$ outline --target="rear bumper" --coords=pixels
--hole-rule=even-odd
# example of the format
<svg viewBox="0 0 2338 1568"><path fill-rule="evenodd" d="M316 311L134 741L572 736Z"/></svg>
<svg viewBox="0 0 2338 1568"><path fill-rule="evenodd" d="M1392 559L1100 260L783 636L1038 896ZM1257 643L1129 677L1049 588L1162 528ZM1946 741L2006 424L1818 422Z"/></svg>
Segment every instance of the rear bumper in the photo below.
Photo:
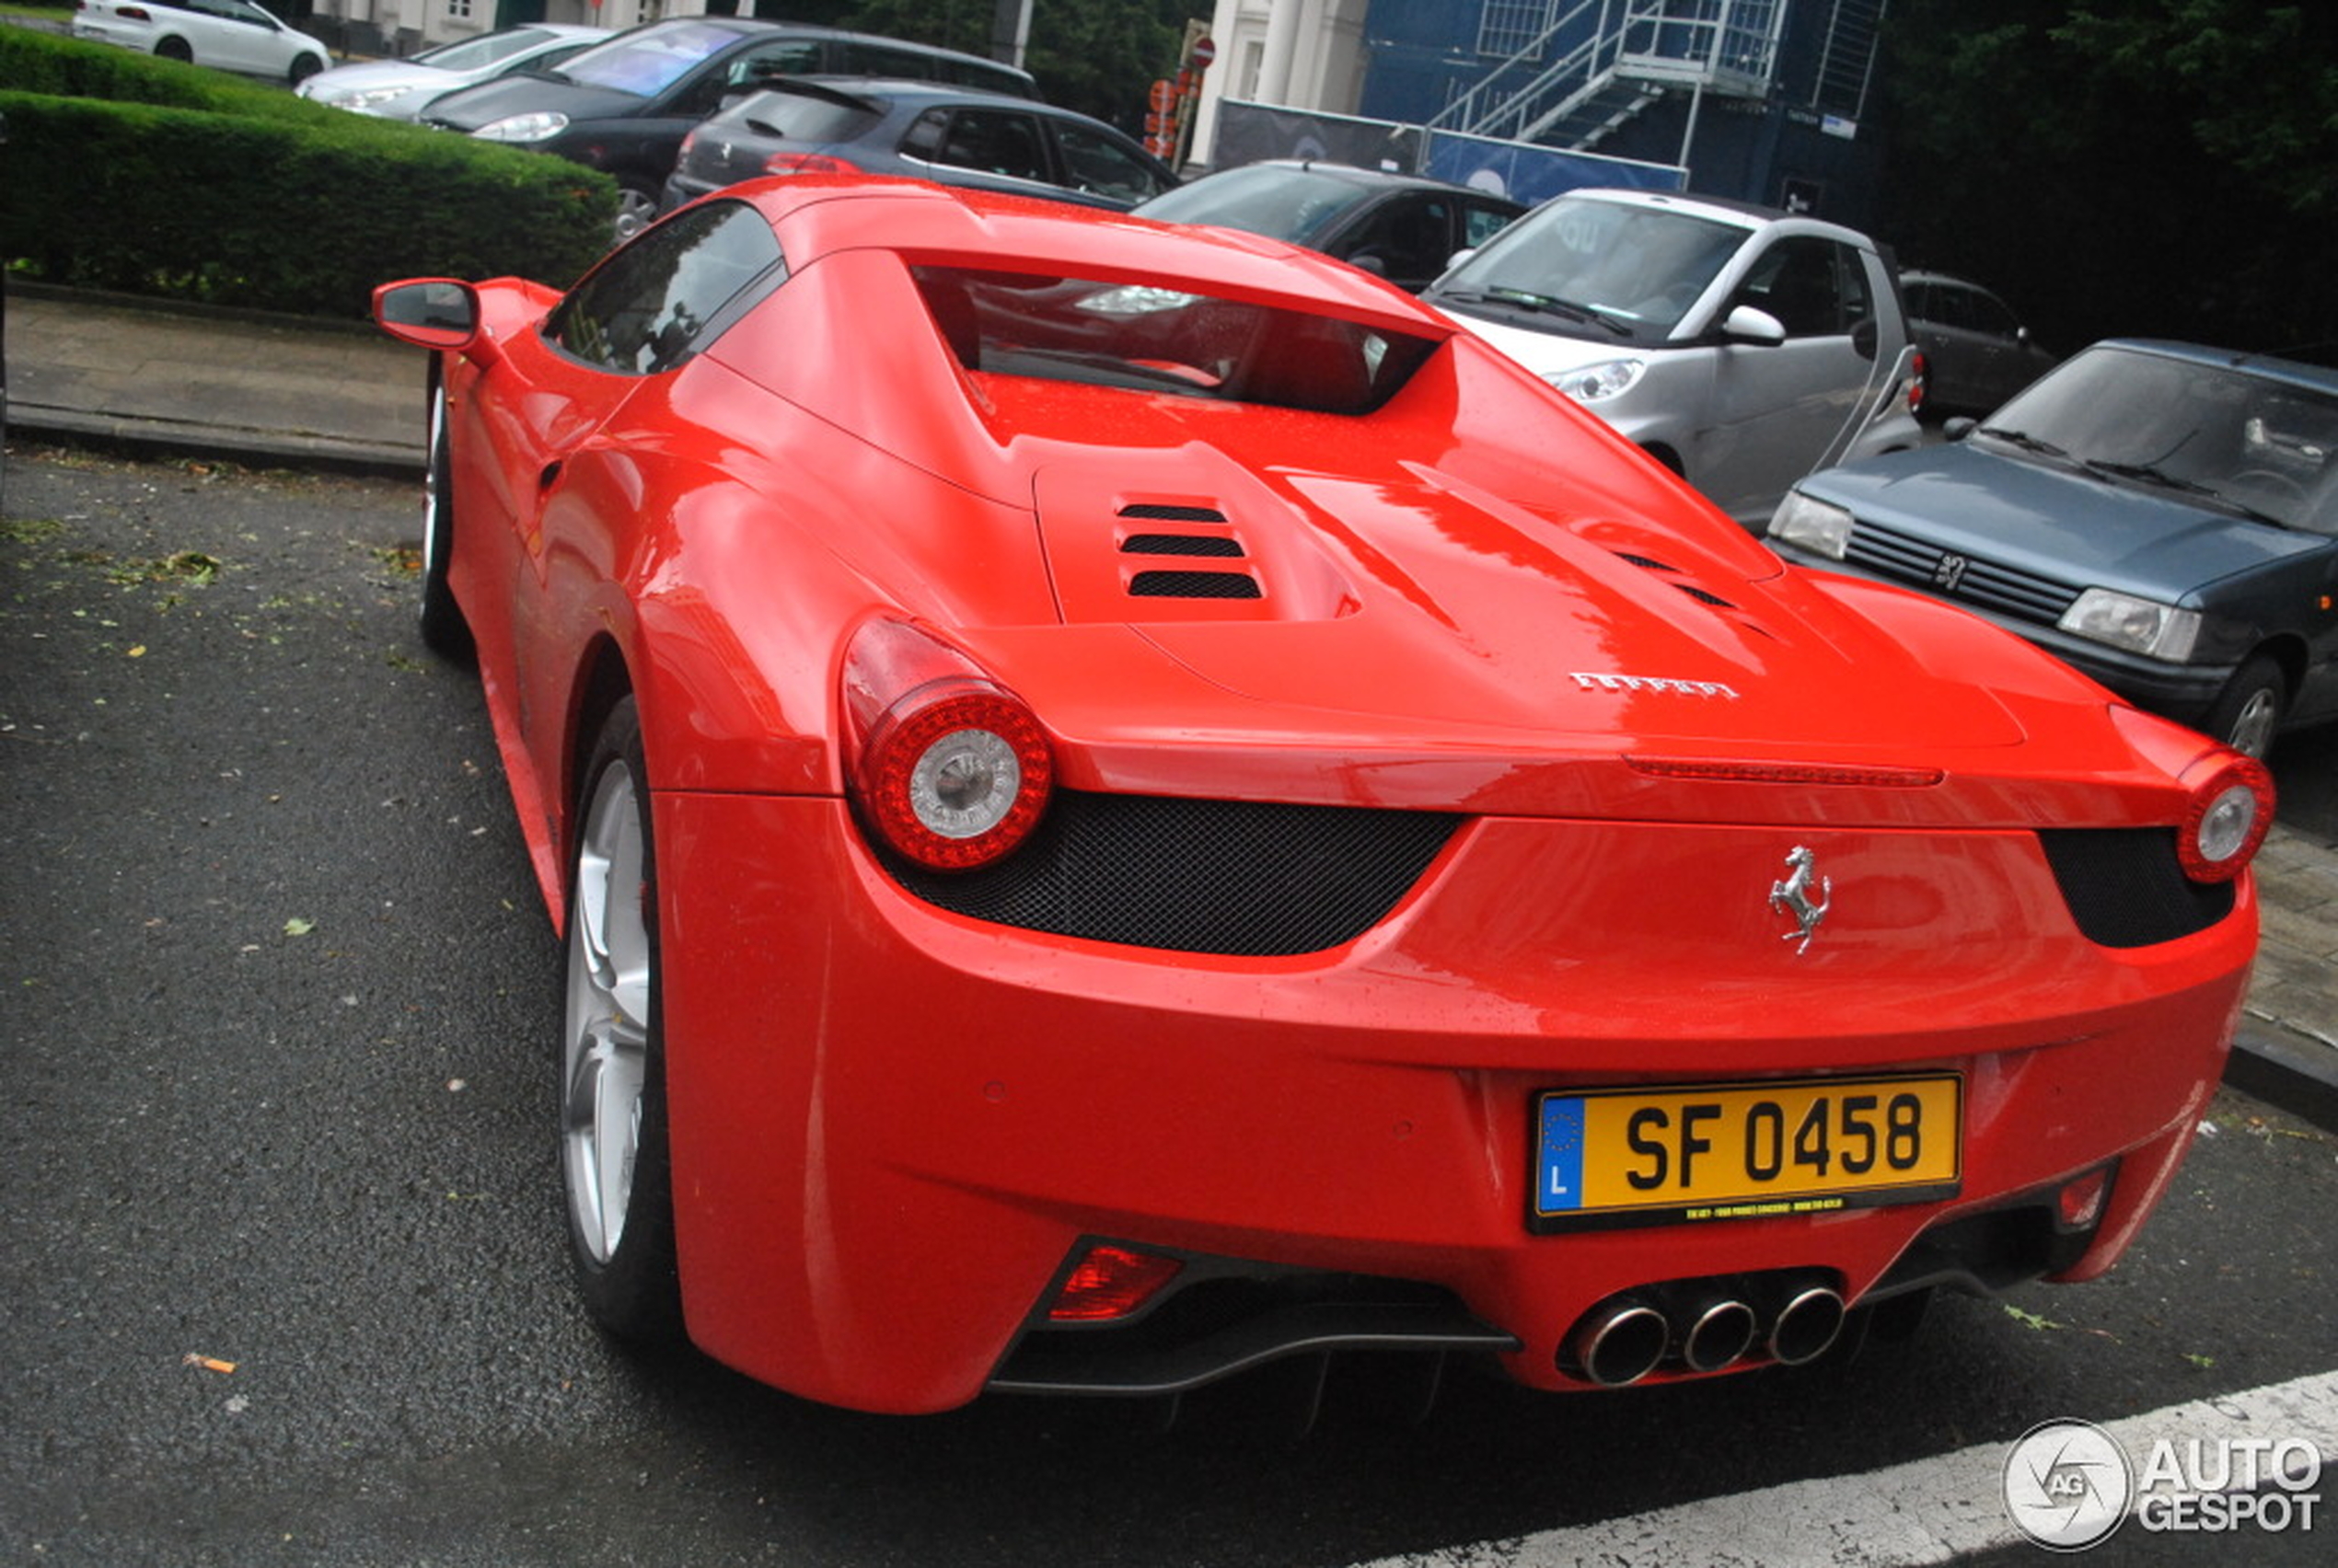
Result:
<svg viewBox="0 0 2338 1568"><path fill-rule="evenodd" d="M1026 1331L1083 1239L1102 1237L1208 1260L1237 1275L1313 1274L1369 1282L1336 1316L1343 1335L1397 1308L1438 1347L1497 1349L1513 1377L1543 1389L1583 1387L1560 1366L1568 1330L1604 1298L1692 1276L1826 1277L1847 1300L1918 1284L1927 1229L2038 1197L2113 1159L2121 1170L2101 1223L2026 1272L2098 1273L2125 1247L2173 1171L2224 1062L2255 942L2253 894L2205 932L2120 952L2078 935L2032 835L1712 827L1487 819L1467 825L1386 921L1334 951L1267 960L1169 953L1014 930L944 913L905 894L867 856L840 801L667 793L656 798L677 1218L690 1332L717 1358L799 1394L868 1409L929 1412L1031 1379ZM1537 1235L1528 1228L1536 1093L1557 1088L1744 1082L1927 1069L1959 1074L1964 1089L1963 1175L1955 1197L1889 1206ZM1786 849L1807 840L1832 871L1837 905L1821 941L1797 955L1766 896ZM1173 1374L1187 1380L1256 1359L1256 1330ZM1303 1320L1278 1343L1311 1343Z"/></svg>

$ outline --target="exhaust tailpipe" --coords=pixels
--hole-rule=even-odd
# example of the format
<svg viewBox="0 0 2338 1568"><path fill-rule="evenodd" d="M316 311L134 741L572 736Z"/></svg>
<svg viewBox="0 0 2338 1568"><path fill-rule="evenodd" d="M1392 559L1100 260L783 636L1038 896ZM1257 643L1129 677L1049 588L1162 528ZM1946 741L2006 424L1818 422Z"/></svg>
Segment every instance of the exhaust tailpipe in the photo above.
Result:
<svg viewBox="0 0 2338 1568"><path fill-rule="evenodd" d="M1777 1363L1788 1366L1800 1365L1815 1359L1832 1346L1844 1327L1846 1308L1843 1297L1832 1289L1814 1286L1799 1291L1779 1312L1770 1332L1769 1351Z"/></svg>
<svg viewBox="0 0 2338 1568"><path fill-rule="evenodd" d="M1690 1370L1702 1373L1720 1370L1740 1359L1754 1347L1758 1325L1753 1308L1742 1300L1719 1299L1696 1309L1682 1338L1682 1362Z"/></svg>
<svg viewBox="0 0 2338 1568"><path fill-rule="evenodd" d="M1639 1302L1626 1297L1600 1306L1581 1319L1565 1343L1571 1367L1593 1382L1605 1387L1620 1387L1636 1382L1656 1368L1664 1356L1671 1337L1668 1323L1660 1312Z"/></svg>

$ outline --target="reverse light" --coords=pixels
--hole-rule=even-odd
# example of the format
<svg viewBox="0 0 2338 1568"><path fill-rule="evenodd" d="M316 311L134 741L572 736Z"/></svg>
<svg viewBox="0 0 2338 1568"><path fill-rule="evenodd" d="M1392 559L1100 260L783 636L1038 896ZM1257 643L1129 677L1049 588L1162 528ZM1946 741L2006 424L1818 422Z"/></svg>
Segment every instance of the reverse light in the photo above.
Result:
<svg viewBox="0 0 2338 1568"><path fill-rule="evenodd" d="M2100 587L2085 589L2057 622L2060 629L2103 644L2170 663L2182 663L2190 657L2201 626L2200 613Z"/></svg>
<svg viewBox="0 0 2338 1568"><path fill-rule="evenodd" d="M1095 1322L1128 1317L1151 1301L1183 1269L1181 1260L1112 1244L1093 1244L1066 1279L1047 1312L1051 1322Z"/></svg>
<svg viewBox="0 0 2338 1568"><path fill-rule="evenodd" d="M858 167L846 159L826 155L806 153L773 153L760 165L764 173L776 176L823 174L851 174L859 172Z"/></svg>
<svg viewBox="0 0 2338 1568"><path fill-rule="evenodd" d="M1626 358L1599 363L1571 370L1546 372L1544 378L1558 390L1581 402L1593 403L1618 396L1631 388L1644 375L1648 362L1638 358Z"/></svg>
<svg viewBox="0 0 2338 1568"><path fill-rule="evenodd" d="M1047 735L1025 702L990 678L966 655L920 628L899 621L871 620L855 635L845 656L842 685L852 752L847 760L851 789L866 817L885 843L920 865L934 870L967 870L998 860L1022 843L1038 824L1051 791L1054 767Z"/></svg>
<svg viewBox="0 0 2338 1568"><path fill-rule="evenodd" d="M1829 559L1840 561L1846 558L1856 523L1853 514L1845 509L1814 500L1798 490L1790 490L1779 504L1766 527L1766 536L1799 548Z"/></svg>
<svg viewBox="0 0 2338 1568"><path fill-rule="evenodd" d="M2064 1229L2079 1230L2092 1228L2101 1219L2111 1185L2112 1167L2105 1166L2087 1173L2066 1184L2057 1194L2057 1212L2059 1220Z"/></svg>
<svg viewBox="0 0 2338 1568"><path fill-rule="evenodd" d="M2201 790L2196 790L2179 829L2178 854L2184 874L2194 882L2212 883L2232 880L2250 863L2263 841L2274 815L2275 793L2270 770L2255 759L2236 754L2229 755Z"/></svg>
<svg viewBox="0 0 2338 1568"><path fill-rule="evenodd" d="M567 128L570 122L567 115L555 111L535 111L507 117L481 127L471 133L473 138L500 143L527 144L550 139Z"/></svg>

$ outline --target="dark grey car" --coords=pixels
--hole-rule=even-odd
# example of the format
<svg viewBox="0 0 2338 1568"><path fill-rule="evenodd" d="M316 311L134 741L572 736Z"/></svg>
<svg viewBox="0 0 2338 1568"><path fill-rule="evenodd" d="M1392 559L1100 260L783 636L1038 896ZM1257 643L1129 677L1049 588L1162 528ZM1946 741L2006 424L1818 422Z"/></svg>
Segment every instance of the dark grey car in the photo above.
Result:
<svg viewBox="0 0 2338 1568"><path fill-rule="evenodd" d="M1422 177L1314 162L1273 160L1216 170L1140 208L1138 214L1162 221L1232 227L1282 240L1348 261L1417 294L1445 271L1454 255L1482 244L1526 209L1511 198Z"/></svg>
<svg viewBox="0 0 2338 1568"><path fill-rule="evenodd" d="M1784 502L1768 527L1770 541L1787 558L1908 585L1975 611L2056 653L2134 703L2191 724L2261 757L2280 731L2338 718L2338 371L2177 343L2127 340L2101 343L2068 360L1951 444L1894 453L1809 476Z"/></svg>
<svg viewBox="0 0 2338 1568"><path fill-rule="evenodd" d="M768 82L761 90L731 102L686 137L662 198L666 211L728 184L772 174L856 172L911 176L947 184L1123 210L1176 185L1173 170L1120 131L1085 115L1016 97L923 82L794 79Z"/></svg>
<svg viewBox="0 0 2338 1568"><path fill-rule="evenodd" d="M2039 344L2008 305L1993 292L1969 281L1932 271L1908 271L1900 275L1913 337L1928 360L1927 410L1941 414L1981 414L1994 409L2054 365L2056 357Z"/></svg>

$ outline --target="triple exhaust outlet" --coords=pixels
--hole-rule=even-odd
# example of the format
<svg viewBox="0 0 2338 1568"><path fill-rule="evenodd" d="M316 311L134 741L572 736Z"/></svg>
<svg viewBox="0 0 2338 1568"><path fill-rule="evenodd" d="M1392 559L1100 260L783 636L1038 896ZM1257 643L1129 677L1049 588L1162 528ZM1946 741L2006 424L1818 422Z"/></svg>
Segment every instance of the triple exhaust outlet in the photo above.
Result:
<svg viewBox="0 0 2338 1568"><path fill-rule="evenodd" d="M1837 1289L1805 1279L1768 1290L1727 1288L1729 1282L1687 1282L1654 1286L1610 1297L1584 1315L1563 1340L1558 1362L1563 1370L1603 1386L1618 1387L1637 1382L1667 1363L1694 1373L1716 1372L1762 1350L1778 1365L1800 1365L1814 1359L1833 1345L1846 1321L1846 1302ZM1777 1303L1769 1311L1758 1304L1765 1299Z"/></svg>

